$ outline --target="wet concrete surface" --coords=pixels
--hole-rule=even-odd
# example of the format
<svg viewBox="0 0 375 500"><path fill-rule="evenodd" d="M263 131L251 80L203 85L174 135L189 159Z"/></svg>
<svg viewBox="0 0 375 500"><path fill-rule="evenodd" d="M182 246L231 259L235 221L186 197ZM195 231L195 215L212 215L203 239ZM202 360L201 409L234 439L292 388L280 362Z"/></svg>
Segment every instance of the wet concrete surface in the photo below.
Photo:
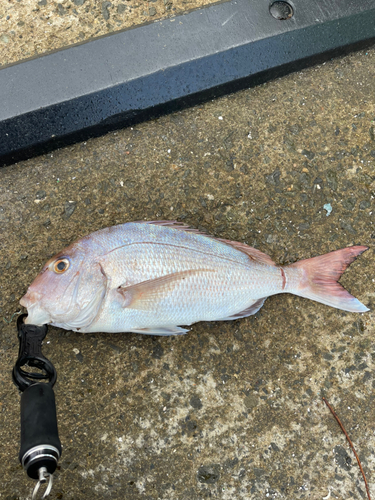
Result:
<svg viewBox="0 0 375 500"><path fill-rule="evenodd" d="M64 450L50 499L95 499L104 498L136 500L265 499L366 498L365 488L356 461L341 431L321 399L325 395L339 415L355 445L375 496L374 476L375 365L374 310L375 87L375 49L364 51L213 102L24 162L0 170L0 295L1 319L0 426L1 500L29 499L32 484L18 464L19 429L19 395L10 378L18 349L14 313L20 310L18 301L47 259L70 242L90 232L111 225L139 219L176 219L221 237L243 241L269 254L277 263L285 264L358 243L371 247L347 271L340 282L372 310L362 315L343 312L295 296L272 296L255 316L231 322L195 324L186 336L162 338L132 334L78 334L51 327L43 351L57 367L58 379L55 387L60 435Z"/></svg>

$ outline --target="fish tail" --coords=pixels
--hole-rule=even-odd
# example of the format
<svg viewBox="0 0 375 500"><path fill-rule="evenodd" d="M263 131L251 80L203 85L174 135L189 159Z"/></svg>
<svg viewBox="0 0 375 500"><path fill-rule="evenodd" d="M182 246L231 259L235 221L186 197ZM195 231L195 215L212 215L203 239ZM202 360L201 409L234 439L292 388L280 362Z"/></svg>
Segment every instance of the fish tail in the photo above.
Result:
<svg viewBox="0 0 375 500"><path fill-rule="evenodd" d="M340 309L351 312L365 312L370 310L347 291L338 281L343 273L352 262L361 254L369 248L365 246L352 246L335 251L316 257L303 260L285 267L286 276L290 275L290 289L284 291L289 291L294 294L306 298Z"/></svg>

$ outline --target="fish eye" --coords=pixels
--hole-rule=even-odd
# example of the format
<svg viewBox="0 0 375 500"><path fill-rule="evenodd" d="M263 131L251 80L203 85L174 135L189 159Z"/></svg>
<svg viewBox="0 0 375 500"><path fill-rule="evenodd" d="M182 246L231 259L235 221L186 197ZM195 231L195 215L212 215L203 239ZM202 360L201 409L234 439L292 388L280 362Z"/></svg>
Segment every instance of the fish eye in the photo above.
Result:
<svg viewBox="0 0 375 500"><path fill-rule="evenodd" d="M60 274L64 273L69 267L69 260L65 258L61 259L56 260L53 266L53 270L57 273Z"/></svg>

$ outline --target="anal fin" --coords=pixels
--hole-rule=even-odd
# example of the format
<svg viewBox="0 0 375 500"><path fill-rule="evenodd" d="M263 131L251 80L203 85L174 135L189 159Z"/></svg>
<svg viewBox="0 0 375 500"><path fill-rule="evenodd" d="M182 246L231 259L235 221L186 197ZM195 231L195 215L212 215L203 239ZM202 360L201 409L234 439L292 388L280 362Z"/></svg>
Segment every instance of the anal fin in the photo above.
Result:
<svg viewBox="0 0 375 500"><path fill-rule="evenodd" d="M250 306L244 310L231 316L225 318L221 318L220 321L231 320L239 319L253 315L257 313L263 305L267 297L256 300L251 306Z"/></svg>

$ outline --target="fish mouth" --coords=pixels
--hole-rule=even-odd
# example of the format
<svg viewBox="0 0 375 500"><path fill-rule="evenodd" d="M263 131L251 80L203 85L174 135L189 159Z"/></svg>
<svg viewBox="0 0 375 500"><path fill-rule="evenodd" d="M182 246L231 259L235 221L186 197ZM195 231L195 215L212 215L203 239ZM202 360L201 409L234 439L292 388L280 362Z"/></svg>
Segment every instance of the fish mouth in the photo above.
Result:
<svg viewBox="0 0 375 500"><path fill-rule="evenodd" d="M41 326L51 321L49 314L40 307L39 302L42 296L39 292L27 292L26 295L21 298L20 304L27 309L27 316L25 319L25 323L34 325Z"/></svg>
<svg viewBox="0 0 375 500"><path fill-rule="evenodd" d="M30 307L27 307L27 311L28 315L25 319L25 323L34 325L41 326L45 324L50 323L51 319L48 313L46 312L35 304Z"/></svg>

